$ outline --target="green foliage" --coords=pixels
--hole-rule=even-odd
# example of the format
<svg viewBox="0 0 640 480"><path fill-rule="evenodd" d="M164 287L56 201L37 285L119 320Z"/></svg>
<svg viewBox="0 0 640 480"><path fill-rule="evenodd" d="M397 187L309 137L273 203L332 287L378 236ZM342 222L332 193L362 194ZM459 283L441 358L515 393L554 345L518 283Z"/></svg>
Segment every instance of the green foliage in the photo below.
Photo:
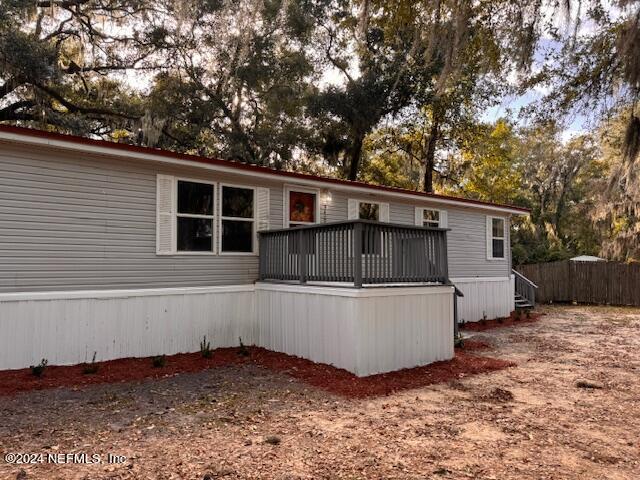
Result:
<svg viewBox="0 0 640 480"><path fill-rule="evenodd" d="M239 338L239 345L238 354L241 356L246 357L250 356L250 352L248 348L244 345L241 338Z"/></svg>
<svg viewBox="0 0 640 480"><path fill-rule="evenodd" d="M212 357L213 352L210 347L210 342L208 342L205 335L200 343L200 353L203 358L207 358L207 359Z"/></svg>
<svg viewBox="0 0 640 480"><path fill-rule="evenodd" d="M97 352L94 352L91 363L85 363L83 366L82 373L85 374L96 374L99 370L99 366L96 362L96 356Z"/></svg>
<svg viewBox="0 0 640 480"><path fill-rule="evenodd" d="M153 368L161 368L165 367L167 362L166 357L165 355L159 355L161 356L156 356L152 357L152 364Z"/></svg>
<svg viewBox="0 0 640 480"><path fill-rule="evenodd" d="M44 358L43 358L39 364L34 366L30 367L32 375L36 376L37 377L41 377L44 373L45 369L46 369L48 364L48 360Z"/></svg>

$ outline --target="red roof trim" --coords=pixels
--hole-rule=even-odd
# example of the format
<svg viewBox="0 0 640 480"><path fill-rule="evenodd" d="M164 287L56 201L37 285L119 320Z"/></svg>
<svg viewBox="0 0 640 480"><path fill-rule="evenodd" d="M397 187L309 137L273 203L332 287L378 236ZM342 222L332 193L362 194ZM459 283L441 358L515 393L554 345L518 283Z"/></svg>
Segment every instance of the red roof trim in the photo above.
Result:
<svg viewBox="0 0 640 480"><path fill-rule="evenodd" d="M358 181L352 181L301 173L277 170L271 168L227 160L223 160L175 152L156 148L118 143L59 133L50 132L29 128L6 125L0 125L0 131L33 137L72 142L77 144L104 147L115 150L156 155L164 157L189 161L206 164L236 168L240 170L252 171L276 176L314 180L339 185L360 187L380 191L412 195L421 198L446 200L474 205L503 208L529 214L530 209L511 205L487 202L465 198L421 192L393 187L370 184Z"/></svg>

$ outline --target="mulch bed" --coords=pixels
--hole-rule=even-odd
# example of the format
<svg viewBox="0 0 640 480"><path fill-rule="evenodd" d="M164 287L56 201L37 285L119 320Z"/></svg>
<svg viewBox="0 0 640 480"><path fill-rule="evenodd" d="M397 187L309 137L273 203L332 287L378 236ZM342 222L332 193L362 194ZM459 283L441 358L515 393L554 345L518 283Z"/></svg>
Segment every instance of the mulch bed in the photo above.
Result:
<svg viewBox="0 0 640 480"><path fill-rule="evenodd" d="M476 322L468 322L460 325L460 330L472 331L476 332L499 328L529 324L538 321L543 314L532 312L529 317L520 317L513 313L509 317L490 320L483 320Z"/></svg>
<svg viewBox="0 0 640 480"><path fill-rule="evenodd" d="M345 397L362 398L389 394L395 392L458 379L471 375L499 370L516 365L512 362L470 354L469 351L485 348L482 342L467 340L464 347L457 350L453 360L436 362L429 365L361 378L345 370L257 347L247 347L249 355L243 357L239 348L222 348L214 350L211 358L203 358L199 352L167 356L165 367L153 368L151 358L129 358L96 363L98 370L95 374L84 374L84 365L66 366L48 366L41 377L34 376L29 369L0 371L0 395L10 395L20 392L65 387L75 389L94 384L127 382L163 378L182 373L196 372L217 367L247 364L254 364L277 372L281 372L308 384Z"/></svg>

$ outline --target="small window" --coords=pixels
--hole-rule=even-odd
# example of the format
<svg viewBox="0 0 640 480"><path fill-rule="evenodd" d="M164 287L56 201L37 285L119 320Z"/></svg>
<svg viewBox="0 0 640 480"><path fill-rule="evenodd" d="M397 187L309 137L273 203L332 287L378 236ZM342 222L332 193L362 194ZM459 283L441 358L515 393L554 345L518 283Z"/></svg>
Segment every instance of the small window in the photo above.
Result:
<svg viewBox="0 0 640 480"><path fill-rule="evenodd" d="M254 189L223 185L221 189L221 242L220 251L223 253L252 253L254 250L254 240L255 206L254 202L255 194Z"/></svg>
<svg viewBox="0 0 640 480"><path fill-rule="evenodd" d="M177 185L177 251L184 252L213 252L213 227L214 195L214 186L210 184L178 180Z"/></svg>
<svg viewBox="0 0 640 480"><path fill-rule="evenodd" d="M491 258L500 259L505 258L505 223L504 219L500 218L491 218L491 223L490 225L491 229L490 233L491 249Z"/></svg>
<svg viewBox="0 0 640 480"><path fill-rule="evenodd" d="M380 221L380 208L379 204L375 203L359 202L359 219L364 220Z"/></svg>
<svg viewBox="0 0 640 480"><path fill-rule="evenodd" d="M380 254L382 249L381 240L381 235L377 234L373 231L362 231L362 238L363 254ZM359 219L363 220L380 221L380 205L376 203L363 202L359 202Z"/></svg>
<svg viewBox="0 0 640 480"><path fill-rule="evenodd" d="M436 228L440 227L440 211L436 210L428 209L423 209L423 227L434 227Z"/></svg>

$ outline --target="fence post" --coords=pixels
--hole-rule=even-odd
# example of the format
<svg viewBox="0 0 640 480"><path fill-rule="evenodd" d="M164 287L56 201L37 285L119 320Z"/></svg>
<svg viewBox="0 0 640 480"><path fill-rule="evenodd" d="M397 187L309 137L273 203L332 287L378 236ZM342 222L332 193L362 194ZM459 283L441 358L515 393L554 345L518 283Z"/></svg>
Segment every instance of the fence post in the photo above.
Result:
<svg viewBox="0 0 640 480"><path fill-rule="evenodd" d="M362 287L362 253L363 247L362 243L363 229L363 223L355 221L354 226L354 237L353 246L354 244L353 259L354 283L355 287L360 288Z"/></svg>

